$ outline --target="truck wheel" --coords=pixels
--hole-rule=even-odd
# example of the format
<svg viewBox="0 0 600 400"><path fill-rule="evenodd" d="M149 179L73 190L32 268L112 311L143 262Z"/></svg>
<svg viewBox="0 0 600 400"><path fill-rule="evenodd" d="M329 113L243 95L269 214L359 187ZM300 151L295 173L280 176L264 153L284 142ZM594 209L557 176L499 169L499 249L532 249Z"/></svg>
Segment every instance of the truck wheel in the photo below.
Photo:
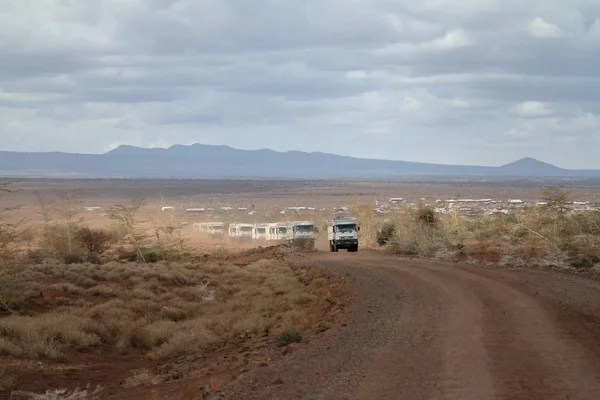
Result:
<svg viewBox="0 0 600 400"><path fill-rule="evenodd" d="M336 246L338 245L334 243L334 252L338 252L339 250L338 246Z"/></svg>
<svg viewBox="0 0 600 400"><path fill-rule="evenodd" d="M334 250L333 244L330 240L329 244L329 248L330 252L333 252Z"/></svg>

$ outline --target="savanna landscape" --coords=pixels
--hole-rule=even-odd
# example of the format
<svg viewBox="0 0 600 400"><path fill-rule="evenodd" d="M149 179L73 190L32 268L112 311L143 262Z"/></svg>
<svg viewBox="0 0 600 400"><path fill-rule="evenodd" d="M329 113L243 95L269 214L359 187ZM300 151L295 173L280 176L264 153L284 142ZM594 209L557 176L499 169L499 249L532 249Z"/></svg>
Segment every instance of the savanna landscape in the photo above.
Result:
<svg viewBox="0 0 600 400"><path fill-rule="evenodd" d="M565 186L503 182L371 182L212 180L79 180L27 179L2 181L0 239L0 397L10 399L150 399L339 398L461 398L461 391L474 388L481 397L547 398L571 393L584 400L599 392L600 236L599 187L585 182ZM309 219L315 223L316 248L311 250L261 242L234 243L226 237L213 239L193 229L193 223L211 221L258 223ZM360 227L360 254L328 253L325 221L337 213L357 216ZM476 207L452 206L448 199L501 199L503 206L487 201ZM571 387L571 374L585 378L589 385L582 389ZM508 199L518 198L524 203L507 204ZM387 199L400 197L403 201L392 204ZM396 374L412 377L394 380Z"/></svg>

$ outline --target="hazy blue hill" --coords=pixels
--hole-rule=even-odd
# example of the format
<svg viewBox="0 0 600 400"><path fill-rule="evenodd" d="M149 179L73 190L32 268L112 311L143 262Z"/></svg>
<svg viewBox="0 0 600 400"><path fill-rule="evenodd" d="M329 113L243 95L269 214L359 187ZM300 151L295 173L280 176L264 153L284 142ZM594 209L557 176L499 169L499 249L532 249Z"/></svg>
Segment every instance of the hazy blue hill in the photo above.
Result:
<svg viewBox="0 0 600 400"><path fill-rule="evenodd" d="M600 171L590 170L567 170L530 158L525 158L500 167L449 165L386 160L363 159L316 152L310 153L296 151L280 152L267 149L253 150L241 150L226 146L194 144L190 145L175 145L168 148L144 148L124 145L101 155L61 153L56 152L48 153L0 152L0 173L7 175L61 175L140 177L190 177L223 178L231 177L264 178L387 178L409 176L545 177L600 177Z"/></svg>

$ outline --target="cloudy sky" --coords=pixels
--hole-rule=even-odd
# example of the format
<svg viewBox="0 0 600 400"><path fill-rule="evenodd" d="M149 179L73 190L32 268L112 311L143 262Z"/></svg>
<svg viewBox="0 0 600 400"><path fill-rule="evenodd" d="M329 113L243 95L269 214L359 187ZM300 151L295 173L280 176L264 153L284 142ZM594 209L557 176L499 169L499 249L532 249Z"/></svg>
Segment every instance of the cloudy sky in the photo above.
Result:
<svg viewBox="0 0 600 400"><path fill-rule="evenodd" d="M600 168L600 0L114 0L0 0L0 150L102 153L121 144L158 147L192 143L223 144L246 149L323 151L355 156L450 163L498 165L529 156L571 168Z"/></svg>

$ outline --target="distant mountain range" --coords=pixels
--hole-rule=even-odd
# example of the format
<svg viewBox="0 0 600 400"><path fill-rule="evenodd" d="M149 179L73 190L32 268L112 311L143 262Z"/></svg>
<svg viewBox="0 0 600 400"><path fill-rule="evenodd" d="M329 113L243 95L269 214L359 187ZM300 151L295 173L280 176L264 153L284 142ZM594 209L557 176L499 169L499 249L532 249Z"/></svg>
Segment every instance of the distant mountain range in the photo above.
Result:
<svg viewBox="0 0 600 400"><path fill-rule="evenodd" d="M131 146L121 146L102 155L52 152L42 153L10 152L0 152L0 175L13 176L60 177L105 177L176 178L385 178L429 176L448 177L600 177L600 170L568 170L530 158L525 158L500 167L455 165L447 165L400 161L365 159L322 153L310 153L294 151L280 152L266 149L258 150L240 150L225 146L195 144L190 146L175 145L167 149L159 148L143 148Z"/></svg>

